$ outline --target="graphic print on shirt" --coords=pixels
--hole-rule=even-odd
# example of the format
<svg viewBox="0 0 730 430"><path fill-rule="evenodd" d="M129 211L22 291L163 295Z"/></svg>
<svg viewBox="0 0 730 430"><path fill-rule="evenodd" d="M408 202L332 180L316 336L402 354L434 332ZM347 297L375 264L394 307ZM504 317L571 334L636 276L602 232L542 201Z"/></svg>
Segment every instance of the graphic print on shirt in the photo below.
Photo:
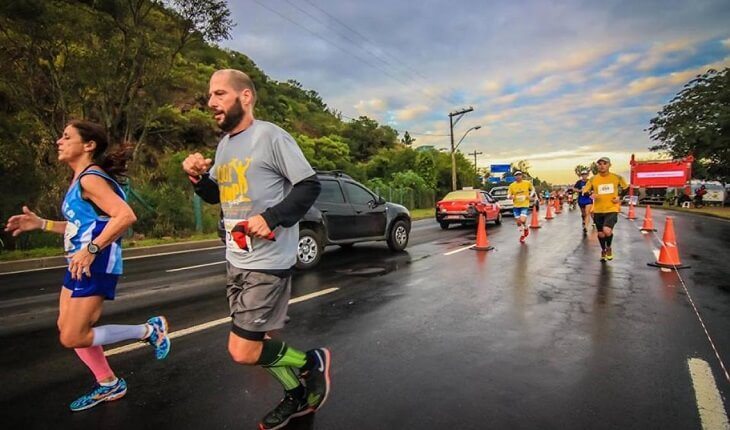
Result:
<svg viewBox="0 0 730 430"><path fill-rule="evenodd" d="M246 219L246 215L251 211L251 199L249 196L249 182L246 175L248 170L251 165L252 159L247 157L244 162L237 158L233 158L227 163L217 167L216 175L219 186L221 204L224 210L227 215L225 220L226 242L227 248L232 251L242 253L247 253L253 251L253 244L251 238L247 236L245 238L245 246L237 244L233 237L232 230L237 223Z"/></svg>

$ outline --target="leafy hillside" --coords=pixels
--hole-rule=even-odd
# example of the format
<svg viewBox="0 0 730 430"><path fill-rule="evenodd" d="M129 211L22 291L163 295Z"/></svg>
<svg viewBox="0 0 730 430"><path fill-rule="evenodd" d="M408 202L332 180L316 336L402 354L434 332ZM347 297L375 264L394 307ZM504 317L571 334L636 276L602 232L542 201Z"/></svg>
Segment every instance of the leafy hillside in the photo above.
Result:
<svg viewBox="0 0 730 430"><path fill-rule="evenodd" d="M191 190L179 168L180 160L191 150L213 150L220 134L206 106L208 78L218 68L237 68L249 74L256 84L259 96L256 117L273 122L292 132L315 169L342 169L358 179L380 186L392 185L445 193L450 185L450 156L436 151L419 152L410 148L413 138L399 139L397 131L364 116L347 122L315 92L292 80L281 82L271 79L245 54L219 48L216 44L230 36L232 21L224 0L173 0L161 1L92 0L78 1L6 0L0 3L0 154L5 162L2 166L0 217L5 219L26 204L50 218L60 218L59 206L70 173L56 162L55 142L67 120L85 117L105 124L114 143L127 142L133 144L130 178L136 212L141 216L136 231L155 236L188 234L194 228ZM473 165L459 153L457 157L460 184L473 185ZM205 230L215 228L216 208L207 208L204 218ZM45 242L37 234L20 245L24 247ZM8 237L2 237L8 246L16 245Z"/></svg>

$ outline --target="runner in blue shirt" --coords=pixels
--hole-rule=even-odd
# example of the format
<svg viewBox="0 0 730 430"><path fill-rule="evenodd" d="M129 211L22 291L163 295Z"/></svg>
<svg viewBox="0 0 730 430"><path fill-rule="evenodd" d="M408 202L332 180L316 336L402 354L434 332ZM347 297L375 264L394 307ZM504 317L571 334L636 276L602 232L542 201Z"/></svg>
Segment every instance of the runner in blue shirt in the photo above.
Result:
<svg viewBox="0 0 730 430"><path fill-rule="evenodd" d="M588 180L588 171L584 170L580 172L580 179L575 184L573 188L578 194L578 204L581 210L582 228L583 234L587 236L587 228L591 223L591 212L593 201L591 195L584 195L582 191Z"/></svg>
<svg viewBox="0 0 730 430"><path fill-rule="evenodd" d="M66 348L73 349L94 375L97 382L93 389L70 404L71 411L86 410L102 402L119 399L126 394L127 385L124 379L117 377L108 364L102 346L128 340L144 340L152 346L158 360L164 359L169 352L170 342L167 333L167 322L163 316L152 317L145 323L134 325L95 325L101 315L104 301L114 299L117 282L122 272L121 236L136 220L135 214L125 201L125 195L116 178L124 175L126 168L125 147L112 154L106 154L108 143L105 129L100 125L86 121L74 120L67 125L57 143L59 161L68 165L73 172L73 179L62 203L63 221L43 219L24 206L23 213L9 218L4 230L15 236L27 231L40 230L64 235L64 244L68 265L60 292L58 325L60 342Z"/></svg>

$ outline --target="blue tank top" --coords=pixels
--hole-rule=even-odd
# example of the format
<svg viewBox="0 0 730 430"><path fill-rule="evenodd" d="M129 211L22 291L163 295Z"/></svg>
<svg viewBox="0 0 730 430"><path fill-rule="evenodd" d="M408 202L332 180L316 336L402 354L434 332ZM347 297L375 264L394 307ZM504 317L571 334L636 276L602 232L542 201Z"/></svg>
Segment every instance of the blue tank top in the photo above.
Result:
<svg viewBox="0 0 730 430"><path fill-rule="evenodd" d="M126 199L125 193L117 182L104 172L93 170L88 170L82 173L71 185L65 196L62 206L62 213L67 221L64 239L64 249L69 261L71 255L85 247L99 235L106 226L110 218L104 214L99 214L94 206L82 197L82 191L80 180L84 175L97 175L107 180L115 191L122 199ZM99 252L93 262L90 269L92 273L122 274L122 252L121 237Z"/></svg>
<svg viewBox="0 0 730 430"><path fill-rule="evenodd" d="M593 204L593 201L590 196L587 196L582 193L582 189L584 188L587 183L587 181L585 181L581 179L582 180L578 180L574 186L575 189L578 190L579 196L578 203L581 205L588 205Z"/></svg>

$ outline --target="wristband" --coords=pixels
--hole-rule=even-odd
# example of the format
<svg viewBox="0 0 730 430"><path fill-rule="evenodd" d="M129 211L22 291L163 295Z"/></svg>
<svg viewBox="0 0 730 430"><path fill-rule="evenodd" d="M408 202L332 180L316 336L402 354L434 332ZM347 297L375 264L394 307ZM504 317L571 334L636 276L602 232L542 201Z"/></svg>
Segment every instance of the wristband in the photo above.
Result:
<svg viewBox="0 0 730 430"><path fill-rule="evenodd" d="M45 231L53 231L54 223L55 225L54 221L44 219L43 222L42 230Z"/></svg>

